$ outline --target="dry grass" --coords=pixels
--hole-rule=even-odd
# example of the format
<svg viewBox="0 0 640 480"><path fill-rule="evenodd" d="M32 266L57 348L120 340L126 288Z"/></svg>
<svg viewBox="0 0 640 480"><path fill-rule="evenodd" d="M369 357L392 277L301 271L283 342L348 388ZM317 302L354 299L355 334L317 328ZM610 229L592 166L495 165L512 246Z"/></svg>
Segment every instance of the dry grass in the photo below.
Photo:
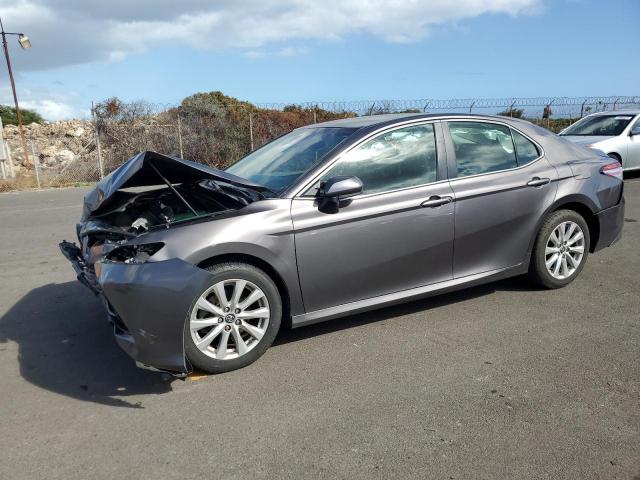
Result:
<svg viewBox="0 0 640 480"><path fill-rule="evenodd" d="M0 180L0 193L4 192L24 190L33 189L37 189L37 181L35 175L18 175L15 179L9 180ZM74 181L63 179L54 179L41 183L41 188L52 188L75 187L90 185L93 182Z"/></svg>

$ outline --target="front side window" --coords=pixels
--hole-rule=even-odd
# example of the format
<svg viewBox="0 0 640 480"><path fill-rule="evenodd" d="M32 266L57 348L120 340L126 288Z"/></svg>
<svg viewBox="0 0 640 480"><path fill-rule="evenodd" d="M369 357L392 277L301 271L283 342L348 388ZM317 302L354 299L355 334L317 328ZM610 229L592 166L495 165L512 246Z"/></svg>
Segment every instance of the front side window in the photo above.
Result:
<svg viewBox="0 0 640 480"><path fill-rule="evenodd" d="M363 182L363 193L368 194L394 190L427 184L435 181L437 176L436 163L436 146L434 128L432 124L405 127L380 134L350 151L322 176L321 180L325 180L335 176L356 176ZM305 194L314 196L320 181Z"/></svg>
<svg viewBox="0 0 640 480"><path fill-rule="evenodd" d="M517 167L516 153L509 128L502 125L480 122L448 122L449 129L453 143L457 164L457 176L462 177L509 169Z"/></svg>
<svg viewBox="0 0 640 480"><path fill-rule="evenodd" d="M562 132L561 136L615 136L620 135L632 119L633 115L616 114L618 115L599 115L591 117L587 117L575 123Z"/></svg>
<svg viewBox="0 0 640 480"><path fill-rule="evenodd" d="M537 146L523 135L513 129L512 131L516 149L518 165L521 166L525 165L535 160L540 156L540 152Z"/></svg>

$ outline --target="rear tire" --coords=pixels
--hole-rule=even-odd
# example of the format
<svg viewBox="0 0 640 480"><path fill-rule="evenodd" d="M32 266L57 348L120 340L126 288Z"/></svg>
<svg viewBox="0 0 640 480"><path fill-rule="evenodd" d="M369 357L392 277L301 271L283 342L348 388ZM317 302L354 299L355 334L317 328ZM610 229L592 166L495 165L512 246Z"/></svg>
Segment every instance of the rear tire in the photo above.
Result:
<svg viewBox="0 0 640 480"><path fill-rule="evenodd" d="M550 289L562 288L572 282L582 270L586 262L590 245L589 229L585 219L575 211L569 210L560 210L550 214L544 221L536 239L534 246L528 276L535 284Z"/></svg>
<svg viewBox="0 0 640 480"><path fill-rule="evenodd" d="M184 327L184 341L186 357L193 366L208 373L222 373L244 367L256 361L273 342L280 328L282 315L282 304L279 292L275 284L267 274L253 265L237 262L227 262L210 266L205 269L211 272L212 278L207 288L195 299Z"/></svg>

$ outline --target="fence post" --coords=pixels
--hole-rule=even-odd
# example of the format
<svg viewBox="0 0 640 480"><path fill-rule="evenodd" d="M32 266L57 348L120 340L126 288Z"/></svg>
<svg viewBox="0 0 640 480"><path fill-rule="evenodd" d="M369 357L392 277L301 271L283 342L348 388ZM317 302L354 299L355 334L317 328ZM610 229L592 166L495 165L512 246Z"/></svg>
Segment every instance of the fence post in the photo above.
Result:
<svg viewBox="0 0 640 480"><path fill-rule="evenodd" d="M472 110L476 102L474 100L470 105L469 110L470 115L472 112Z"/></svg>
<svg viewBox="0 0 640 480"><path fill-rule="evenodd" d="M94 122L94 128L95 138L97 150L97 157L100 179L102 180L104 177L104 171L101 150L100 137L99 132L99 128L97 118L95 111L94 103L92 100L91 112L92 110L92 115Z"/></svg>
<svg viewBox="0 0 640 480"><path fill-rule="evenodd" d="M4 140L4 135L2 121L0 117L0 145L2 149L0 153L0 167L2 178L3 180L7 178L8 168L5 164L6 160L6 152L4 148L5 141Z"/></svg>
<svg viewBox="0 0 640 480"><path fill-rule="evenodd" d="M178 135L180 158L182 159L184 158L183 153L183 142L182 137L181 120L180 113L178 113L177 116Z"/></svg>
<svg viewBox="0 0 640 480"><path fill-rule="evenodd" d="M250 111L249 116L249 123L250 143L250 151L253 151L254 149L254 145L253 126L252 114Z"/></svg>
<svg viewBox="0 0 640 480"><path fill-rule="evenodd" d="M4 143L4 147L6 151L6 156L8 161L9 171L12 178L15 178L15 174L11 153L10 147L8 141Z"/></svg>
<svg viewBox="0 0 640 480"><path fill-rule="evenodd" d="M34 159L34 166L36 177L37 184L37 188L40 189L41 187L39 172L39 158L37 154L36 156L35 147L33 141L31 141L31 152Z"/></svg>
<svg viewBox="0 0 640 480"><path fill-rule="evenodd" d="M584 113L584 108L586 103L586 99L581 105L580 118L582 118Z"/></svg>

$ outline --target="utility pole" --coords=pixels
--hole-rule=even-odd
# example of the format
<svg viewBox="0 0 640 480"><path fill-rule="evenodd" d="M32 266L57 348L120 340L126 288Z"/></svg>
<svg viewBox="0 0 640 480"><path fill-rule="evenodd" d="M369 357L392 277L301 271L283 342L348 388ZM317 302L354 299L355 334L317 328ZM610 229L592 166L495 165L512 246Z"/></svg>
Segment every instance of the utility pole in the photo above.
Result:
<svg viewBox="0 0 640 480"><path fill-rule="evenodd" d="M15 105L16 115L20 133L21 139L25 162L26 165L30 165L30 161L28 153L26 138L22 121L22 115L19 106L9 53L6 35L19 35L19 41L23 49L30 48L31 45L29 40L23 33L16 33L6 32L5 33L1 18L0 20L0 32L2 37L2 41L7 64L8 72L12 90Z"/></svg>

